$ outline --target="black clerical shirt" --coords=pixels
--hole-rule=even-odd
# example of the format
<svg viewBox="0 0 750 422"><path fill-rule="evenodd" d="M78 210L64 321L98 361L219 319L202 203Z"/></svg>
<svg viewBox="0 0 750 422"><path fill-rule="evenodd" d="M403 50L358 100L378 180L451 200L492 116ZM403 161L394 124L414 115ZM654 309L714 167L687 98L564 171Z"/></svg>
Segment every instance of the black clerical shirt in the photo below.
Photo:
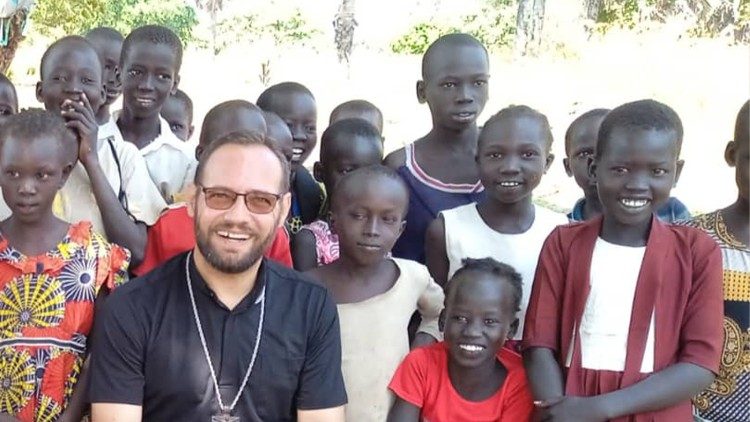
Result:
<svg viewBox="0 0 750 422"><path fill-rule="evenodd" d="M224 403L229 405L240 387L253 353L261 307L261 294L265 294L265 316L258 354L251 376L233 413L243 421L294 421L297 411L335 407L347 403L341 372L341 350L338 318L335 304L324 287L291 270L264 259L253 289L232 311L222 304L201 277L191 258L189 269L198 312ZM143 277L130 281L116 290L104 303L95 321L91 358L92 377L89 396L92 403L123 403L143 406L143 421L209 421L220 409L194 318L188 291L185 270L187 254L181 254Z"/></svg>

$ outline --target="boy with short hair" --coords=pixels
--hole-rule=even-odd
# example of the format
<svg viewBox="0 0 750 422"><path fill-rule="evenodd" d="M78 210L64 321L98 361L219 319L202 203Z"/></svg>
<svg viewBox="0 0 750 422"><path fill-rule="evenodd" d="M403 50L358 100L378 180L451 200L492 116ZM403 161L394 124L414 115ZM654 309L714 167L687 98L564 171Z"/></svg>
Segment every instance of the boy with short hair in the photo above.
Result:
<svg viewBox="0 0 750 422"><path fill-rule="evenodd" d="M353 118L359 118L368 122L374 126L382 137L383 129L383 115L380 109L370 102L362 99L347 101L335 107L331 113L329 120L329 126L338 121Z"/></svg>
<svg viewBox="0 0 750 422"><path fill-rule="evenodd" d="M436 218L439 212L477 201L483 197L483 189L475 160L479 130L475 121L488 100L489 58L486 49L480 42L470 35L457 33L442 36L427 49L422 60L422 79L416 83L418 102L429 104L433 127L427 135L387 156L383 162L400 173L409 187L411 200L405 231L393 249L394 256L411 259L425 264L425 233L429 224Z"/></svg>
<svg viewBox="0 0 750 422"><path fill-rule="evenodd" d="M722 284L721 255L716 242L698 229L662 223L655 215L655 210L669 198L669 194L681 171L682 163L679 157L683 133L681 120L670 107L652 100L643 100L622 105L606 115L599 128L596 154L589 168L603 206L603 214L590 221L556 227L547 238L541 252L526 316L523 338L524 360L539 420L692 421L691 398L710 384L719 368L722 342Z"/></svg>
<svg viewBox="0 0 750 422"><path fill-rule="evenodd" d="M191 137L194 131L193 118L193 102L184 91L179 89L172 95L168 96L160 113L162 118L167 121L173 133L183 142L187 142Z"/></svg>
<svg viewBox="0 0 750 422"><path fill-rule="evenodd" d="M180 79L179 73L183 54L182 43L175 33L165 27L157 25L147 25L135 29L124 40L120 62L122 71L123 101L123 109L113 116L118 129L116 136L135 145L145 159L151 178L164 199L170 203L174 196L190 184L196 163L191 147L177 138L172 132L167 121L160 117L160 111L168 96L175 93Z"/></svg>
<svg viewBox="0 0 750 422"><path fill-rule="evenodd" d="M97 27L86 33L85 38L90 41L97 51L104 66L104 76L106 97L104 102L100 108L96 112L97 121L99 125L103 125L109 121L111 117L110 108L114 102L118 99L122 91L120 68L120 59L122 47L124 39L123 35L115 29L108 27Z"/></svg>
<svg viewBox="0 0 750 422"><path fill-rule="evenodd" d="M317 144L317 105L311 91L301 84L294 82L284 82L272 86L265 90L258 98L257 105L263 110L274 112L280 116L287 124L293 136L293 154L292 159L293 177L291 190L292 196L292 207L287 221L287 225L292 235L296 234L303 225L311 223L317 218L323 203L324 194L320 187L315 181L310 173L303 165Z"/></svg>
<svg viewBox="0 0 750 422"><path fill-rule="evenodd" d="M0 74L0 125L11 115L18 113L18 99L15 87L11 81L4 74Z"/></svg>
<svg viewBox="0 0 750 422"><path fill-rule="evenodd" d="M562 160L567 175L575 180L584 193L584 197L578 200L568 215L569 221L581 221L593 218L602 212L601 203L597 195L596 186L591 183L588 173L588 167L589 159L595 157L597 135L601 122L610 110L606 109L593 109L581 115L572 122L565 134L565 151L567 157ZM670 197L667 202L659 208L656 214L663 221L670 222L690 218L689 212L686 206L676 198Z"/></svg>
<svg viewBox="0 0 750 422"><path fill-rule="evenodd" d="M0 370L3 380L0 419L26 422L39 421L80 421L85 407L87 341L94 319L95 302L127 279L128 254L126 250L108 242L93 230L89 222L68 223L57 218L51 211L55 195L64 184L78 158L76 137L58 113L36 109L23 111L11 117L0 129L0 187L12 213L0 223Z"/></svg>
<svg viewBox="0 0 750 422"><path fill-rule="evenodd" d="M116 243L131 251L131 262L135 265L142 260L146 242L146 226L154 223L162 209L166 206L150 179L144 161L133 145L115 141L106 135L106 130L98 128L94 111L103 103L105 95L103 86L101 61L95 49L86 39L78 36L67 36L53 43L45 52L40 63L40 80L37 84L36 91L38 100L44 103L46 110L63 116L78 136L79 146L77 152L78 160L56 198L53 208L57 216L69 222L90 221L95 231L103 235L111 242ZM0 217L7 217L10 213L4 202L0 200Z"/></svg>

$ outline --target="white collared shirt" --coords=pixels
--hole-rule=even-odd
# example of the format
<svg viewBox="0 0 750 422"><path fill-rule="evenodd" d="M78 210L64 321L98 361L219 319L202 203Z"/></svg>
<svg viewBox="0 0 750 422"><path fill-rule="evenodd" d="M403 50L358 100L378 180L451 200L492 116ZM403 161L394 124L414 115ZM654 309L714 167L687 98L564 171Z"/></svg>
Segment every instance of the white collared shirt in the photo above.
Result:
<svg viewBox="0 0 750 422"><path fill-rule="evenodd" d="M194 146L182 141L174 135L165 119L160 117L160 134L150 143L139 151L145 160L148 171L153 182L162 196L167 202L171 202L174 195L182 191L191 184L197 163L195 159ZM115 123L116 141L126 142ZM120 115L121 110L112 114L112 121L116 122Z"/></svg>

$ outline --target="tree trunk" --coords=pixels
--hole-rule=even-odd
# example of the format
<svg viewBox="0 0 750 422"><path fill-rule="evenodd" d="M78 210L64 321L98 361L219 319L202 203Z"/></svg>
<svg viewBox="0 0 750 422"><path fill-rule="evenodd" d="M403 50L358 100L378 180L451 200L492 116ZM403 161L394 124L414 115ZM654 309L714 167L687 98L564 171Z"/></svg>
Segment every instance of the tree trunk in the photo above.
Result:
<svg viewBox="0 0 750 422"><path fill-rule="evenodd" d="M7 45L0 48L0 72L6 75L20 43L24 38L22 31L24 24L26 21L27 11L24 9L18 9L11 17L6 24L10 25Z"/></svg>
<svg viewBox="0 0 750 422"><path fill-rule="evenodd" d="M517 17L516 18L516 51L523 55L535 52L540 45L541 41L544 20L545 0L519 0Z"/></svg>
<svg viewBox="0 0 750 422"><path fill-rule="evenodd" d="M584 10L586 18L595 22L598 21L599 12L603 6L603 0L584 0Z"/></svg>
<svg viewBox="0 0 750 422"><path fill-rule="evenodd" d="M342 0L337 13L335 16L333 24L335 33L335 42L339 61L349 63L353 47L353 40L354 30L357 25L354 12L355 0Z"/></svg>

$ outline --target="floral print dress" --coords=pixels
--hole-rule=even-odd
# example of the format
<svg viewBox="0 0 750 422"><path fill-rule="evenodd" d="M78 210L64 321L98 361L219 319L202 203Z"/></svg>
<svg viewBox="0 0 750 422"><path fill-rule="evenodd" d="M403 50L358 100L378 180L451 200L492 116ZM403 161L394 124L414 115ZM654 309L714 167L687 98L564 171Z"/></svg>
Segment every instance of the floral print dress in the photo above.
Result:
<svg viewBox="0 0 750 422"><path fill-rule="evenodd" d="M0 234L0 413L7 413L23 421L56 421L67 405L79 376L85 356L88 336L93 324L95 299L102 288L110 290L126 281L130 254L127 250L105 241L103 237L93 231L88 221L71 225L63 241L53 250L38 256L25 256L10 245L7 239Z"/></svg>

